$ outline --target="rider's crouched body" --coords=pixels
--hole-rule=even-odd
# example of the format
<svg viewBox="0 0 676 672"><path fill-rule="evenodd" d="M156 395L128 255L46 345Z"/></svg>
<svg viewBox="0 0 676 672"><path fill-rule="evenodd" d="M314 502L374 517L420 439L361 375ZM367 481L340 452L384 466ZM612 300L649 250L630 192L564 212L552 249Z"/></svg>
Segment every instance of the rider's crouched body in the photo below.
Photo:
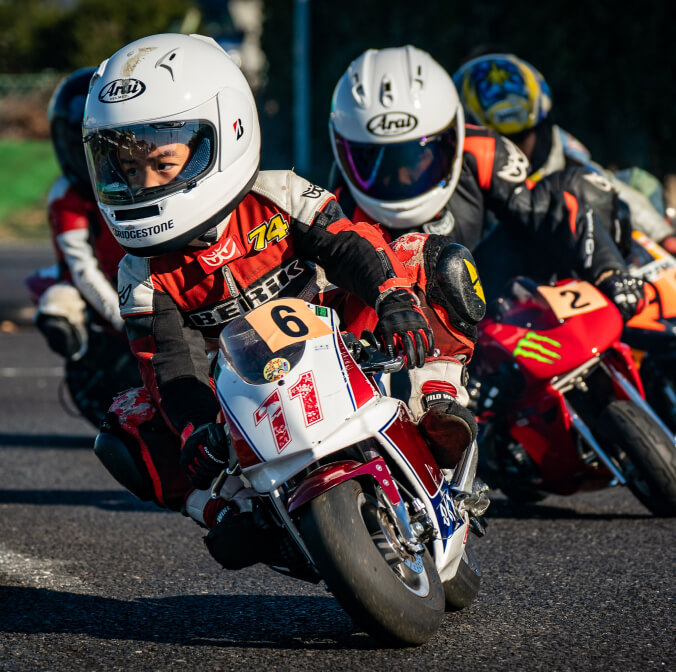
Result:
<svg viewBox="0 0 676 672"><path fill-rule="evenodd" d="M411 375L410 403L416 416L424 419L427 404L424 371L443 382L444 390L435 390L435 422L430 423L430 436L443 424L454 434L454 445L432 446L441 466L452 466L477 432L474 417L455 401L464 395L463 368L472 353L478 323L485 308L472 258L464 247L413 235L409 244L388 245L376 227L347 220L333 194L288 171L259 172L260 134L254 100L243 74L214 40L198 36L156 35L128 45L102 64L92 82L84 123L85 145L100 208L113 234L127 252L120 264L118 282L120 309L145 386L123 394L115 400L96 440L95 453L115 477L138 497L186 513L211 530L206 543L224 566L243 566L257 559L254 531L249 555L224 558L220 553L238 522L255 514L240 479L228 478L216 499L209 497L213 480L229 462L228 425L218 423L219 406L213 391L208 355L225 323L275 297L297 297L334 307L342 317L343 327L359 336L362 329L372 329L390 353L403 353ZM129 62L134 62L133 80L129 80ZM442 354L435 358L435 340Z"/></svg>

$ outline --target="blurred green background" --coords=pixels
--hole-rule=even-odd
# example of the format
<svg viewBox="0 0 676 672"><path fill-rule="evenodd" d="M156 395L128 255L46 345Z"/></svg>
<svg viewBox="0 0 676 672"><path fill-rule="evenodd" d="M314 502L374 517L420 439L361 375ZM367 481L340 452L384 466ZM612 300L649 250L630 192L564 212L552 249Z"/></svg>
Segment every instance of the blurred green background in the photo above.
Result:
<svg viewBox="0 0 676 672"><path fill-rule="evenodd" d="M619 168L637 164L661 178L676 171L676 109L673 79L676 68L676 51L673 46L674 4L663 0L647 0L622 12L612 0L582 3L554 0L544 3L490 2L486 0L406 3L381 0L309 0L309 70L310 122L305 132L310 141L310 162L305 175L319 184L326 183L331 160L327 123L332 90L347 65L365 49L413 44L430 52L452 74L466 55L483 44L518 54L540 69L551 86L554 102L552 118L588 146L597 162ZM293 79L294 19L299 0L0 0L0 239L47 235L44 200L58 169L51 150L45 113L51 92L62 75L82 66L95 65L125 44L144 35L166 31L196 32L211 35L239 54L243 68L257 96L263 131L263 168L289 168L295 164L293 141Z"/></svg>

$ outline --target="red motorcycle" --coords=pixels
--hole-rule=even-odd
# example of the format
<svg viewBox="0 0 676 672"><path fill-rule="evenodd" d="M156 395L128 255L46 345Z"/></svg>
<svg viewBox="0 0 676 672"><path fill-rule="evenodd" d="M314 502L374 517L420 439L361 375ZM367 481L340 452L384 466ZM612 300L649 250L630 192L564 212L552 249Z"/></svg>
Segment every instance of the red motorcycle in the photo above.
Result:
<svg viewBox="0 0 676 672"><path fill-rule="evenodd" d="M591 284L574 280L563 280L545 287L523 277L515 279L504 296L496 301L479 328L479 337L473 361L474 374L470 388L480 427L480 474L490 486L499 488L511 499L523 502L537 502L550 493L565 495L623 484L655 515L670 516L676 515L676 446L673 435L646 402L642 383L630 347L619 341L624 328L618 309Z"/></svg>

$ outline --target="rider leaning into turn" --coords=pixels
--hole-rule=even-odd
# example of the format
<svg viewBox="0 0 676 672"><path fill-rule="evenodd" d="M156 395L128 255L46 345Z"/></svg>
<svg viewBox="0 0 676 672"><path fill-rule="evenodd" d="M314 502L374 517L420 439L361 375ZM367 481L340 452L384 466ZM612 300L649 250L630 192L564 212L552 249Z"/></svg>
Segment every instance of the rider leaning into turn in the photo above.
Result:
<svg viewBox="0 0 676 672"><path fill-rule="evenodd" d="M52 187L48 197L48 219L57 262L57 277L48 280L53 283L41 296L35 314L35 325L44 335L51 349L67 359L78 359L85 355L88 344L87 324L90 311L97 319L119 331L124 329L117 299L116 280L118 264L124 253L106 225L97 206L88 173L82 141L82 122L89 82L96 68L83 68L74 72L60 82L53 94L48 107L48 117L53 146L62 174ZM34 275L28 280L37 280Z"/></svg>
<svg viewBox="0 0 676 672"><path fill-rule="evenodd" d="M260 133L254 97L241 71L211 38L171 34L147 37L125 47L101 65L92 82L83 129L88 163L101 210L114 236L127 252L121 263L118 282L120 306L133 351L139 362L145 386L117 397L96 441L96 454L116 478L138 496L174 510L182 510L212 530L207 539L213 552L220 516L235 515L244 504L230 478L223 499L211 500L208 488L229 458L227 426L215 423L219 408L212 386L208 349L214 349L224 324L274 297L292 296L340 306L346 328L371 327L391 351L404 352L408 368L421 367L434 348L434 336L426 315L428 311L402 262L372 225L348 221L332 194L289 171L260 171ZM442 301L453 305L445 347L471 351L472 343L463 333L474 328L485 310L470 276L471 256L456 244L443 257L460 289L447 298L430 268L430 285ZM448 428L455 427L467 446L472 437L468 422L452 413L455 406L447 399L435 415L449 415ZM337 301L335 291L321 292L330 282L344 291ZM224 503L227 497L240 506Z"/></svg>
<svg viewBox="0 0 676 672"><path fill-rule="evenodd" d="M333 151L342 184L333 185L344 212L353 219L379 223L395 249L402 247L411 255L433 260L436 248L450 238L467 247L475 256L487 299L495 299L511 276L526 274L545 282L553 275L574 274L595 284L617 304L625 319L630 319L643 297L643 289L630 275L610 232L616 230L615 193L601 189L582 167L564 169L535 183L526 179L530 171L528 160L515 144L490 129L465 124L462 106L451 77L429 54L410 46L392 49L368 50L350 64L334 90L329 125ZM426 238L420 237L417 246L397 238L408 231L433 234ZM489 225L489 211L500 220Z"/></svg>
<svg viewBox="0 0 676 672"><path fill-rule="evenodd" d="M551 116L552 98L549 86L540 72L529 63L513 54L492 52L471 58L458 69L453 77L468 119L494 130L509 138L524 152L531 165L530 179L534 181L570 166L583 166L589 168L597 186L608 189L603 177L609 182L629 211L632 226L659 243L672 253L676 253L676 238L672 226L645 195L593 161L589 152L575 137L554 123ZM646 182L649 176L641 172Z"/></svg>

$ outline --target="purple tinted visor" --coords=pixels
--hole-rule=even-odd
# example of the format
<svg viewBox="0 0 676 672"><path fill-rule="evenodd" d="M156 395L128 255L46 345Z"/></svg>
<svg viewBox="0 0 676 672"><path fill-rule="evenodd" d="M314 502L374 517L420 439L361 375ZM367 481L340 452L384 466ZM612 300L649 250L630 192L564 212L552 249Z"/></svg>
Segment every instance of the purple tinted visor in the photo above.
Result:
<svg viewBox="0 0 676 672"><path fill-rule="evenodd" d="M457 134L455 122L450 126L436 134L405 142L385 144L354 142L343 137L331 126L340 165L345 176L357 190L372 198L385 201L398 201L411 199L419 196L438 186L442 186L450 179L457 150Z"/></svg>

